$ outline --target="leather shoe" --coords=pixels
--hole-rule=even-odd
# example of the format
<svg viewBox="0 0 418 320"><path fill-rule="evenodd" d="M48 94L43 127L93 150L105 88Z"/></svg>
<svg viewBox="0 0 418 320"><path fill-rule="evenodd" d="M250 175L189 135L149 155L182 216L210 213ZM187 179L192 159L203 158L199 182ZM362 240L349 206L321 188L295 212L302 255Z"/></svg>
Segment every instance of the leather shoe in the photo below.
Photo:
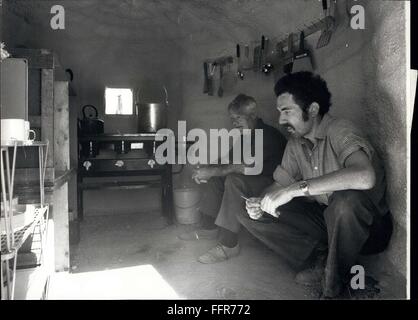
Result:
<svg viewBox="0 0 418 320"><path fill-rule="evenodd" d="M233 248L229 248L221 244L218 244L213 248L209 250L209 251L198 258L198 261L205 264L210 264L219 262L224 261L228 259L238 255L240 251L240 245L238 244L234 247Z"/></svg>

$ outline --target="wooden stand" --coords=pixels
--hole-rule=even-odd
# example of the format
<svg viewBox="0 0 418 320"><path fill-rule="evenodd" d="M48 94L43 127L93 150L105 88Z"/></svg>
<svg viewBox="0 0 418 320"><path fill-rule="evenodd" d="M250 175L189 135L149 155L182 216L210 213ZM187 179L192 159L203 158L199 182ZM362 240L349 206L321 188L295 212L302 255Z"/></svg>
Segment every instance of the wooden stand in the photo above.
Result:
<svg viewBox="0 0 418 320"><path fill-rule="evenodd" d="M27 59L29 70L29 119L31 126L37 133L37 139L49 142L49 147L45 172L45 181L46 201L50 204L53 223L54 244L55 252L54 257L55 271L69 271L69 245L68 182L77 170L70 169L69 144L69 106L68 81L55 81L55 72L59 65L57 58L52 51L41 49L11 49L10 52L14 57ZM38 201L36 194L39 182L36 172L37 163L35 158L30 153L29 149L19 153L16 164L16 193L21 203L34 203Z"/></svg>
<svg viewBox="0 0 418 320"><path fill-rule="evenodd" d="M88 147L90 142L99 145L118 145L122 144L127 145L131 143L142 143L144 146L144 150L149 150L141 155L133 157L134 151L130 151L130 156L128 157L124 154L118 154L112 151L112 156L104 158L83 154L83 150L80 155L78 173L78 209L79 219L83 218L83 190L90 189L116 188L129 189L134 189L150 187L161 187L162 203L163 212L168 224L174 223L173 208L172 165L168 164L162 165L158 165L155 161L155 145L156 147L155 135L149 134L109 135L103 134L103 135L80 137L78 142L83 146ZM158 181L145 181L141 180L131 181L123 181L117 177L130 176L152 176L157 174L161 179ZM84 179L89 177L115 177L116 180L109 182L86 182Z"/></svg>

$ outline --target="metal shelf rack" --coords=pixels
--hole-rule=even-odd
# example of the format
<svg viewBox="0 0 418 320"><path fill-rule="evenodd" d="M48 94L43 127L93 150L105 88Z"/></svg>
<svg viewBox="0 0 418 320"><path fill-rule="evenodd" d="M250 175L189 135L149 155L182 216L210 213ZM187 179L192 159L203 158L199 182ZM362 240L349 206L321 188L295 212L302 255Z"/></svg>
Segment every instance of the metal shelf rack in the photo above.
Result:
<svg viewBox="0 0 418 320"><path fill-rule="evenodd" d="M49 213L49 206L44 203L45 197L44 183L45 181L45 169L46 167L49 142L12 140L8 141L1 140L1 189L3 205L3 210L6 233L1 235L1 287L5 286L6 290L2 290L1 296L2 300L13 300L16 274L17 255L18 251L27 238L34 230L37 225L40 229L41 241L41 247L44 247L47 233L47 225ZM40 201L35 210L34 218L32 222L21 229L15 232L13 222L13 197L16 155L18 147L38 147L39 167ZM11 260L13 260L11 273L10 266ZM10 164L10 152L12 149L12 155ZM41 260L43 263L43 253Z"/></svg>

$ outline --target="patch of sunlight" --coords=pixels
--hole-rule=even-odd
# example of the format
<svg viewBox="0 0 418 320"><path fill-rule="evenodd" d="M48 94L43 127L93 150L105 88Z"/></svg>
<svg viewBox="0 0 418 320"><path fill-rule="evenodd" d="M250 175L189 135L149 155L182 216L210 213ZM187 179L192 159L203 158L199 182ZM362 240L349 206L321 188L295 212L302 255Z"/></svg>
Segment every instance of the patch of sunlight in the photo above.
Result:
<svg viewBox="0 0 418 320"><path fill-rule="evenodd" d="M64 272L56 273L51 276L47 300L72 300L76 299L85 300L106 300L143 299L181 299L175 291L164 279L152 265L142 265L138 266L91 272L79 273L72 274Z"/></svg>

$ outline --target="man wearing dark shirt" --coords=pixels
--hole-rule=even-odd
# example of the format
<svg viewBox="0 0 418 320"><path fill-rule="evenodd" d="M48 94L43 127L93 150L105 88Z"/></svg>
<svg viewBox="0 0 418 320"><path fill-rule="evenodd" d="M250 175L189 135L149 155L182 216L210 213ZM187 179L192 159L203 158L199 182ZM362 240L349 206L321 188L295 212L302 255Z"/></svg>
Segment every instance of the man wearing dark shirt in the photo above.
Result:
<svg viewBox="0 0 418 320"><path fill-rule="evenodd" d="M275 169L281 161L287 141L283 135L276 129L265 124L257 115L257 106L254 98L240 93L229 105L228 110L233 126L241 131L245 129L251 129L252 136L251 143L252 154L254 150L254 129L261 129L263 136L263 153L262 172L258 175L245 175L244 171L246 167L245 163L237 164L211 165L197 169L193 174L192 178L204 187L202 200L200 204L200 209L202 216L202 225L199 229L180 235L182 240L214 239L219 236L219 244L197 259L202 263L215 263L237 255L240 249L237 236L240 226L236 216L237 211L245 210L245 201L242 197L258 196L261 192L273 182L272 176ZM229 153L230 161L233 157L232 148Z"/></svg>
<svg viewBox="0 0 418 320"><path fill-rule="evenodd" d="M310 285L322 282L322 298L334 298L339 296L350 281L351 268L355 266L359 254L377 253L382 251L387 247L392 231L391 215L385 200L386 183L383 168L376 152L360 130L349 121L336 118L328 114L331 103L331 95L324 80L309 72L299 72L285 76L278 81L275 87L279 117L279 124L286 128L291 135L280 166L274 171L274 183L264 191L264 197L258 199L252 198L246 202L247 213L239 212L238 220L254 235L298 269L302 269L295 278L298 283ZM274 216L272 223L263 223L256 221L266 216Z"/></svg>

